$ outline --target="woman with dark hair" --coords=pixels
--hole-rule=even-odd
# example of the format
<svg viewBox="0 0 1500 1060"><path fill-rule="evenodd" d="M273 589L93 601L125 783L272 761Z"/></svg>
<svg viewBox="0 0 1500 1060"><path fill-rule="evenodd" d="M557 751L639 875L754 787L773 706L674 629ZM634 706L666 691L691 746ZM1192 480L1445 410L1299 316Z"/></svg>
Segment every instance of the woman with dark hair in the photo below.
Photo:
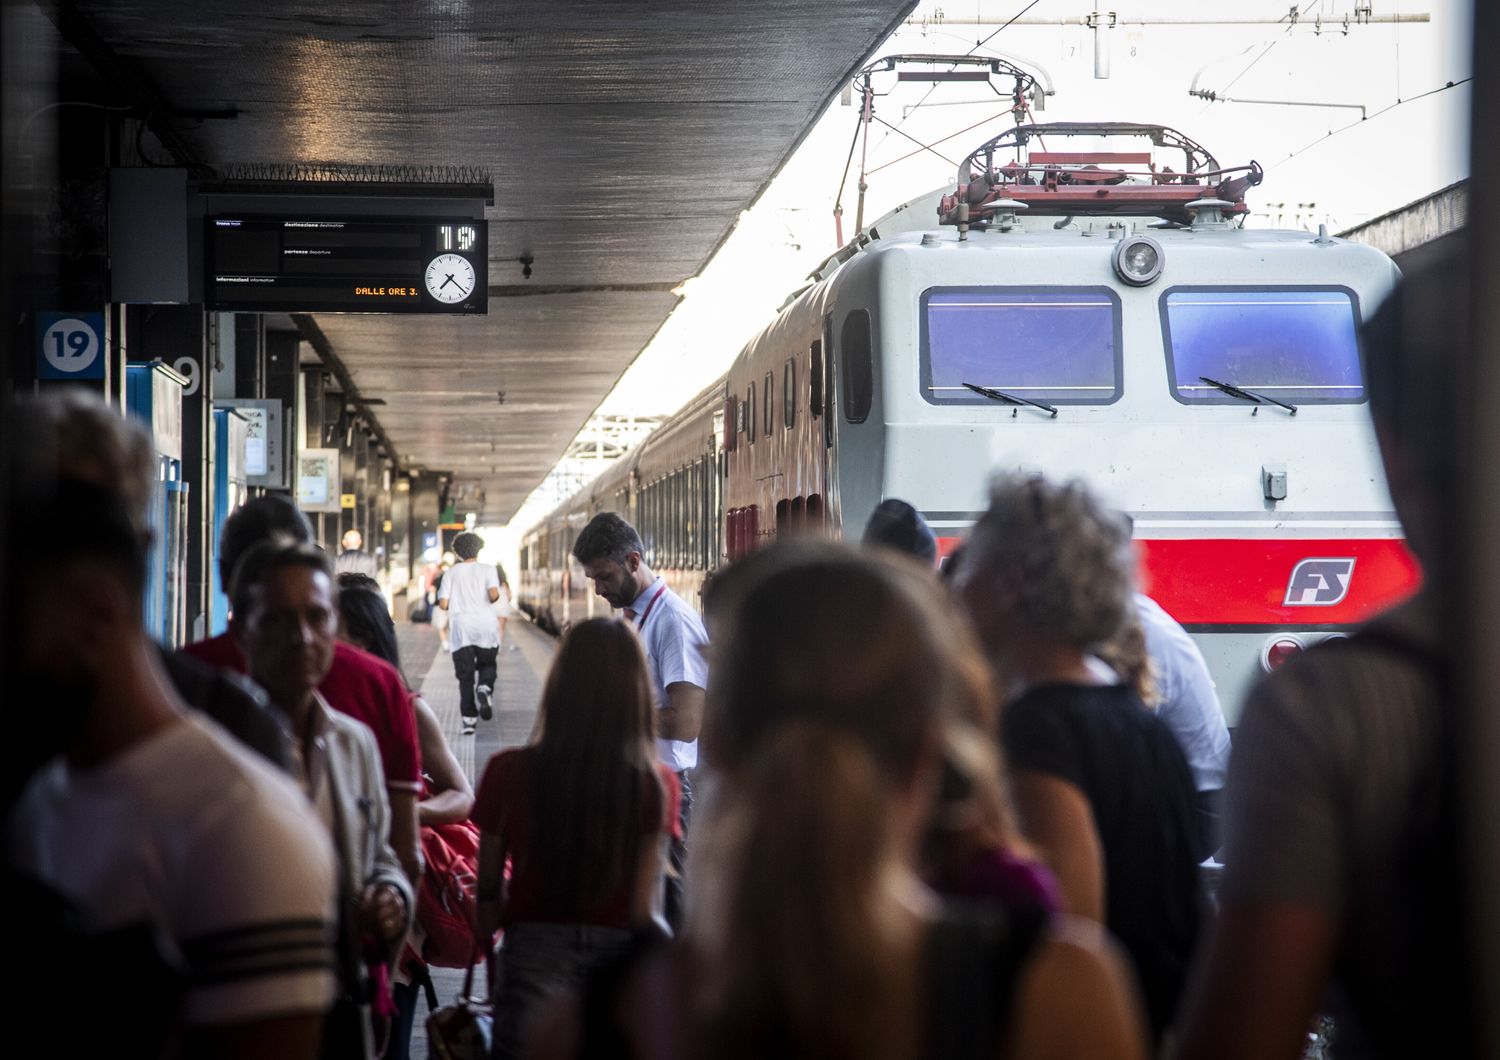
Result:
<svg viewBox="0 0 1500 1060"><path fill-rule="evenodd" d="M687 929L680 941L641 952L627 970L594 979L580 1005L559 1004L541 1027L535 1055L817 1060L906 1060L913 1057L1140 1058L1143 1038L1122 965L1096 925L988 904L947 907L918 878L919 847L932 812L947 729L968 726L975 711L973 645L930 575L911 564L827 544L802 543L758 552L725 572L714 593L709 627L719 651L710 675L703 745L717 782L697 831ZM976 754L995 752L974 738Z"/></svg>
<svg viewBox="0 0 1500 1060"><path fill-rule="evenodd" d="M423 778L422 798L417 807L420 826L424 828L467 820L475 802L472 786L445 739L437 715L420 693L413 690L409 692L420 744ZM402 673L395 627L375 580L358 572L338 575L339 639L388 662ZM411 936L396 971L393 993L397 1008L385 1060L406 1060L414 1018L419 985L427 975L422 955L424 943L423 906L419 905Z"/></svg>
<svg viewBox="0 0 1500 1060"><path fill-rule="evenodd" d="M506 931L495 986L495 1057L515 1057L537 1002L551 992L577 984L589 969L628 948L632 929L651 923L654 897L660 894L665 841L672 835L678 816L677 777L656 759L651 687L643 651L631 626L601 617L576 624L561 640L545 685L532 744L493 756L481 780L474 816L482 831L478 891L480 932ZM508 883L502 876L507 861L512 869Z"/></svg>

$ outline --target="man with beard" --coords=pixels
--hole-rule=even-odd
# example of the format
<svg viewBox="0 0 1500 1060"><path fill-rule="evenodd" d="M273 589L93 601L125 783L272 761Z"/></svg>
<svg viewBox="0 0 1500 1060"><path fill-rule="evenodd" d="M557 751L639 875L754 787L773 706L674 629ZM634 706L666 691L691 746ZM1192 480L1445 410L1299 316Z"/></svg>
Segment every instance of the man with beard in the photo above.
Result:
<svg viewBox="0 0 1500 1060"><path fill-rule="evenodd" d="M599 596L638 630L647 656L656 699L658 751L662 761L676 773L681 789L680 812L680 838L674 838L670 850L671 871L666 883L665 910L667 921L675 929L680 923L687 834L694 797L688 771L696 767L708 668L702 651L708 640L701 616L643 562L644 547L636 530L615 512L603 512L590 521L579 534L572 551Z"/></svg>

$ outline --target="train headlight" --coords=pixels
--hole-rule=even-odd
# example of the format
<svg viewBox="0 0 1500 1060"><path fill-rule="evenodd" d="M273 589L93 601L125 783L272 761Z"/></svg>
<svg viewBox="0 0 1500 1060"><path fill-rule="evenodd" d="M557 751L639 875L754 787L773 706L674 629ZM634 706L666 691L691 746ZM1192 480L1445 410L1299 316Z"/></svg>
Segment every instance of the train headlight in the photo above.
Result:
<svg viewBox="0 0 1500 1060"><path fill-rule="evenodd" d="M1282 634L1269 639L1263 647L1261 660L1263 669L1268 672L1274 671L1304 650L1304 645L1300 638L1289 634Z"/></svg>
<svg viewBox="0 0 1500 1060"><path fill-rule="evenodd" d="M1160 246L1152 239L1142 236L1132 236L1120 240L1115 249L1113 259L1114 269L1122 281L1133 286L1146 286L1160 277L1164 264L1164 255Z"/></svg>

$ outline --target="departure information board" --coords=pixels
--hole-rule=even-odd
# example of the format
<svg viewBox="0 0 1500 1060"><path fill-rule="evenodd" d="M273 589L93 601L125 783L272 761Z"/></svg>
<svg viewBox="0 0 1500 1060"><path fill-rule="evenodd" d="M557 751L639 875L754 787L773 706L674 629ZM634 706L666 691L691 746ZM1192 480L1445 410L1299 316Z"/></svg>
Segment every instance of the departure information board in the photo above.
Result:
<svg viewBox="0 0 1500 1060"><path fill-rule="evenodd" d="M382 221L306 217L212 216L207 219L205 305L217 311L481 314L487 313L487 229L484 220L415 219Z"/></svg>

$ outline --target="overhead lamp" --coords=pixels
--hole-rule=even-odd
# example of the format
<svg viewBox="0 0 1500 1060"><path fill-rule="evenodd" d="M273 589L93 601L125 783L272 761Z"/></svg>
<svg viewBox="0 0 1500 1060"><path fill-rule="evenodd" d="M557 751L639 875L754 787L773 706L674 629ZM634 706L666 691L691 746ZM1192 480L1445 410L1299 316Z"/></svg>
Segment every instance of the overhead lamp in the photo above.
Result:
<svg viewBox="0 0 1500 1060"><path fill-rule="evenodd" d="M1143 236L1133 236L1121 240L1116 246L1113 256L1114 269L1122 281L1133 286L1147 286L1160 277L1164 267L1164 254L1160 245L1153 239Z"/></svg>

